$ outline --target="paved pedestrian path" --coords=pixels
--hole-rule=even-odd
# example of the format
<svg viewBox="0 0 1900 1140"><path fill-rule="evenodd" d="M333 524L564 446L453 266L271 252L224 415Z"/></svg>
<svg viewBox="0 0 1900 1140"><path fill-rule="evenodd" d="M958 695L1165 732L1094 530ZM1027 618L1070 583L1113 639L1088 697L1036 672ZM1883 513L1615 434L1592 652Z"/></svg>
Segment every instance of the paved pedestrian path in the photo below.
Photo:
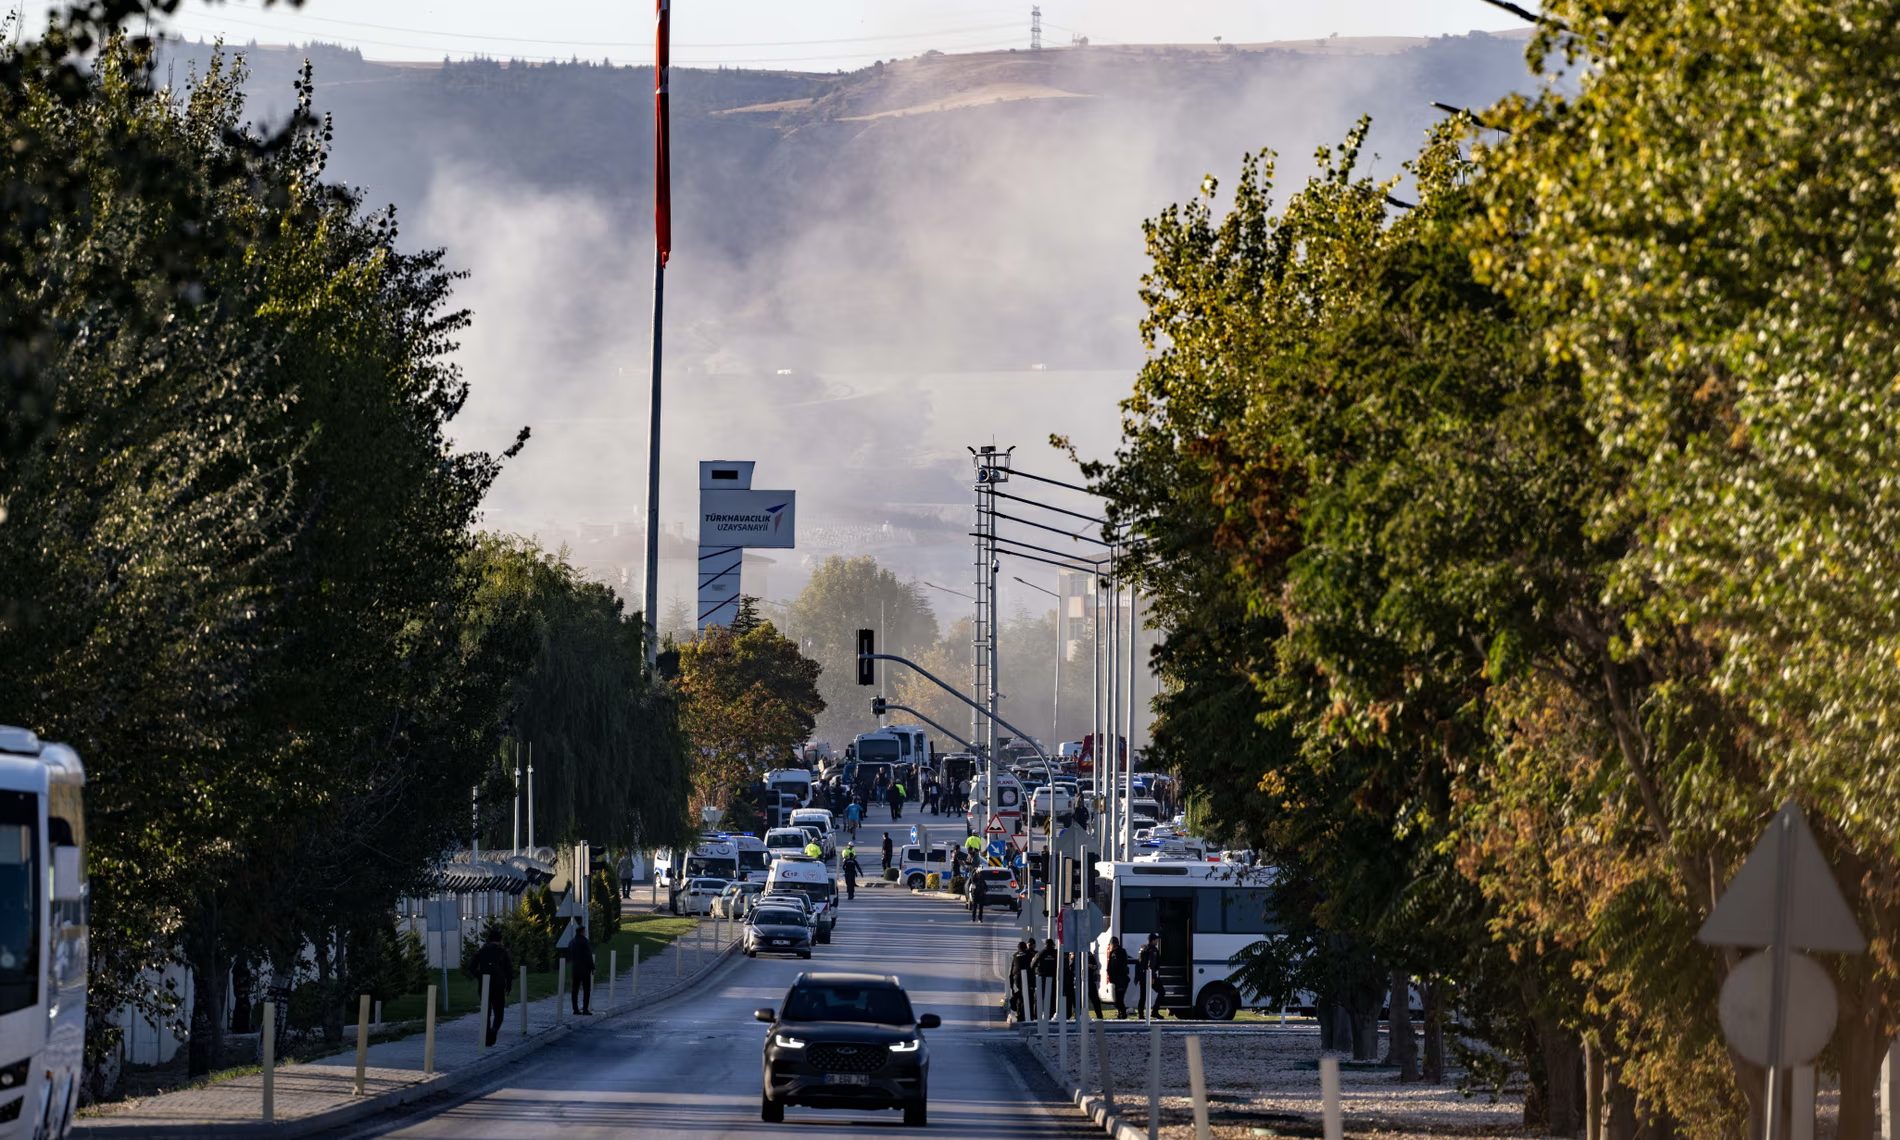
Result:
<svg viewBox="0 0 1900 1140"><path fill-rule="evenodd" d="M701 981L727 958L740 927L711 919L634 967L623 961L620 977L609 984L606 952L601 952L593 996L594 1017L574 1017L566 993L527 1003L528 1032L523 1035L521 1003L511 1003L495 1048L484 1048L480 1015L472 1012L437 1022L433 1076L424 1075L424 1033L368 1046L364 1094L355 1094L354 1025L345 1028L346 1050L310 1062L278 1067L274 1080L274 1124L262 1122L263 1075L251 1074L200 1087L102 1106L81 1117L75 1137L309 1136L440 1091L502 1067L570 1033L603 1023L608 1017L671 997Z"/></svg>

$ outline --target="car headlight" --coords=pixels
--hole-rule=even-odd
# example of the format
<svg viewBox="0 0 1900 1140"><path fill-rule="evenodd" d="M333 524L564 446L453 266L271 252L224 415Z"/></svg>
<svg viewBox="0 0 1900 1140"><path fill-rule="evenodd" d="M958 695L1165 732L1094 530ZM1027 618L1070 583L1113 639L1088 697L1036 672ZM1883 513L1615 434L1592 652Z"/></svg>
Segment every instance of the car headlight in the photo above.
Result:
<svg viewBox="0 0 1900 1140"><path fill-rule="evenodd" d="M921 1046L921 1038L914 1038L894 1044L890 1047L892 1053L910 1053L918 1051Z"/></svg>
<svg viewBox="0 0 1900 1140"><path fill-rule="evenodd" d="M803 1040L780 1033L775 1036L775 1042L780 1048L795 1049L803 1049L807 1043Z"/></svg>

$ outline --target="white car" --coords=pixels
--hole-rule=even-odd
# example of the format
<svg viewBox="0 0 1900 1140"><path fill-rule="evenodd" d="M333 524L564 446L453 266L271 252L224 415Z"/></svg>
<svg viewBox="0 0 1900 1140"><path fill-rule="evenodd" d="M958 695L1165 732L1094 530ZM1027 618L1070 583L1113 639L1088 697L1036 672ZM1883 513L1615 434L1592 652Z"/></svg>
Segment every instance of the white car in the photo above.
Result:
<svg viewBox="0 0 1900 1140"><path fill-rule="evenodd" d="M802 855L810 839L810 835L804 828L795 826L768 829L764 839L768 855L768 873L771 859L791 855Z"/></svg>
<svg viewBox="0 0 1900 1140"><path fill-rule="evenodd" d="M833 815L829 810L820 808L803 808L793 812L790 819L790 826L809 829L816 828L819 834L816 840L828 858L833 852L833 835L835 824Z"/></svg>
<svg viewBox="0 0 1900 1140"><path fill-rule="evenodd" d="M763 890L763 882L742 881L729 883L723 892L712 901L711 912L712 916L733 919L744 918L751 901L751 896L755 896Z"/></svg>
<svg viewBox="0 0 1900 1140"><path fill-rule="evenodd" d="M1055 817L1059 821L1072 815L1074 806L1074 790L1063 784L1057 783L1037 787L1032 794L1030 814L1033 820L1047 820L1051 814L1052 802Z"/></svg>
<svg viewBox="0 0 1900 1140"><path fill-rule="evenodd" d="M730 884L727 879L701 877L688 880L686 886L672 900L672 913L684 915L711 915L714 901L718 899Z"/></svg>

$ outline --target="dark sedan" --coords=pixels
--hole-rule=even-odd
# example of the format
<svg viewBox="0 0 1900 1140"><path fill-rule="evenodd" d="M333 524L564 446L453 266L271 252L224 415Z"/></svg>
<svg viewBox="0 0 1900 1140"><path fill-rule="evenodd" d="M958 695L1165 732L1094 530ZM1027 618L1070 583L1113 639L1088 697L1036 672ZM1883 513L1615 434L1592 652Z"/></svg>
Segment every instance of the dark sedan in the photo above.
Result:
<svg viewBox="0 0 1900 1140"><path fill-rule="evenodd" d="M906 1126L923 1126L927 1119L928 1051L921 1031L938 1027L941 1021L935 1014L914 1015L906 993L894 977L864 974L805 973L794 982L780 1010L758 1009L754 1017L771 1026L764 1043L761 1119L768 1123L782 1122L787 1105L827 1108L901 1108Z"/></svg>
<svg viewBox="0 0 1900 1140"><path fill-rule="evenodd" d="M762 954L793 954L808 960L812 955L811 929L804 915L789 908L771 906L769 901L760 905L750 916L743 936L743 950L750 958Z"/></svg>

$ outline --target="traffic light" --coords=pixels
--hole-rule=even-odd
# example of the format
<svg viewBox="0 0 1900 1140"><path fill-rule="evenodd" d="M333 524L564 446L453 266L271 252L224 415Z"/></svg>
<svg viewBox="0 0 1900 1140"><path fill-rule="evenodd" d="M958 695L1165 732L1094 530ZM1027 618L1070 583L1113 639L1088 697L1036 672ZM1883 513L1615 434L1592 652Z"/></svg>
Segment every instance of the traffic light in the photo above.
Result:
<svg viewBox="0 0 1900 1140"><path fill-rule="evenodd" d="M887 700L881 696L872 698L871 707L874 716L881 717L885 715L887 710Z"/></svg>
<svg viewBox="0 0 1900 1140"><path fill-rule="evenodd" d="M868 628L862 628L857 631L858 656L857 661L857 677L859 686L869 686L875 684L875 664L871 657L875 652L875 630Z"/></svg>

